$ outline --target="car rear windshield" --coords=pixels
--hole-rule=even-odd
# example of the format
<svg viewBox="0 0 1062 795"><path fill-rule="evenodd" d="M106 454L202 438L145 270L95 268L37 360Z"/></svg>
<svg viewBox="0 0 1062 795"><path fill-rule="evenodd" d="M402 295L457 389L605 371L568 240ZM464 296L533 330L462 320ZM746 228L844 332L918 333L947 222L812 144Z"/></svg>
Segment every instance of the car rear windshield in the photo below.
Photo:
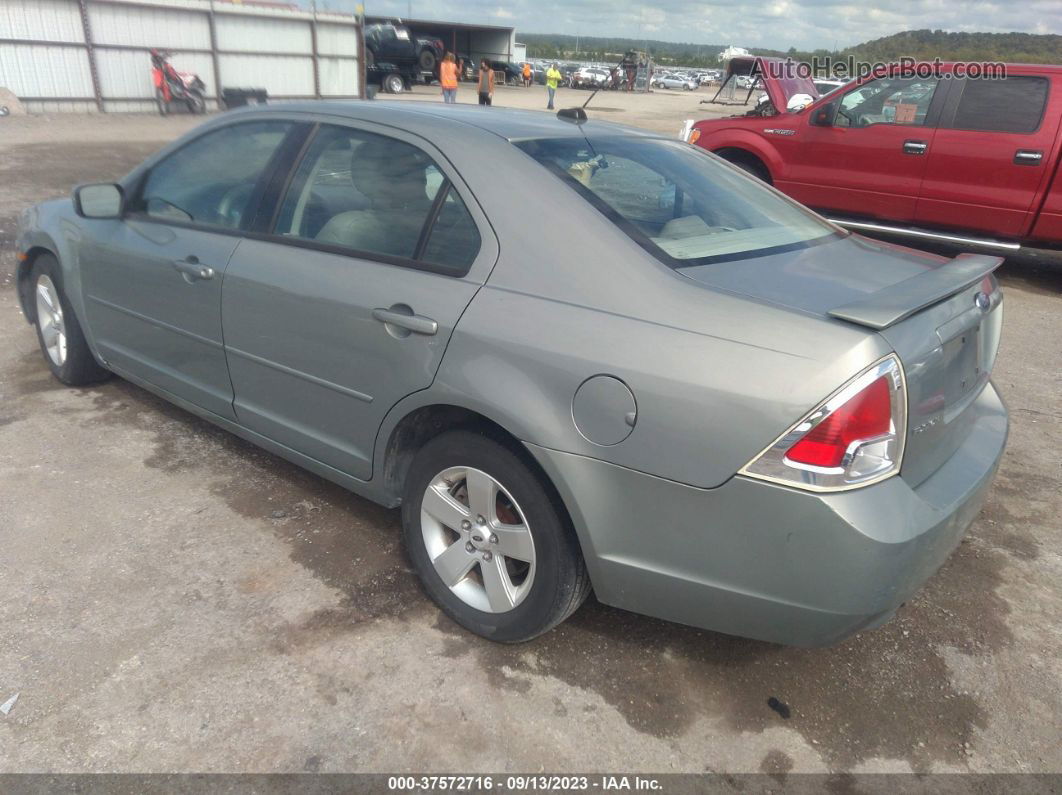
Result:
<svg viewBox="0 0 1062 795"><path fill-rule="evenodd" d="M622 136L585 137L519 141L516 145L558 176L654 256L675 269L727 259L743 259L821 243L842 232L820 218L703 150L676 140Z"/></svg>

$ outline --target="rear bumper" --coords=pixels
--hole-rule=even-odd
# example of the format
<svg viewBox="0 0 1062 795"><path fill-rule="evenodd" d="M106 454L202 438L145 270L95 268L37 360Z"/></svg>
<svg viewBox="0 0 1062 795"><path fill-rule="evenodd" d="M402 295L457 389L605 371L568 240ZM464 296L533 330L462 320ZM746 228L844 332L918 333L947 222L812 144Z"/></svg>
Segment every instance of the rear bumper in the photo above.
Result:
<svg viewBox="0 0 1062 795"><path fill-rule="evenodd" d="M1007 412L993 386L988 384L972 408L977 413L966 441L947 462L915 489L898 476L866 488L833 494L814 494L738 476L716 489L698 489L592 459L527 445L561 492L578 532L598 599L608 604L684 624L779 643L806 646L826 645L883 622L943 564L979 511L1000 460L1008 433Z"/></svg>

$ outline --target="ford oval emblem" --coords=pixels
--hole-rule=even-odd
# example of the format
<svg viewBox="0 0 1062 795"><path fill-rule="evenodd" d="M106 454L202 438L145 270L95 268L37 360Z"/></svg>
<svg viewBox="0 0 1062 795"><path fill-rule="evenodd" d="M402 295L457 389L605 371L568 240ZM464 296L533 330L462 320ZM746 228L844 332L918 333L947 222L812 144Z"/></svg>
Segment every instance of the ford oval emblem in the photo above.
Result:
<svg viewBox="0 0 1062 795"><path fill-rule="evenodd" d="M975 297L974 300L975 305L983 312L987 312L991 306L991 300L988 294L982 292L978 292Z"/></svg>

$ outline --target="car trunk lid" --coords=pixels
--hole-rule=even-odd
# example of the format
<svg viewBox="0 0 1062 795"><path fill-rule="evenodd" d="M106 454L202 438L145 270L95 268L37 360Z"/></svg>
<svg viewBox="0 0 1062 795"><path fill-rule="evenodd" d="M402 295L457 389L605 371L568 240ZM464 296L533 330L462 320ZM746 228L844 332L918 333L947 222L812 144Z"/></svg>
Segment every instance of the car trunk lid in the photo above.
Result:
<svg viewBox="0 0 1062 795"><path fill-rule="evenodd" d="M1002 295L992 273L1003 260L999 257L965 254L949 259L854 236L796 251L740 261L721 262L679 269L683 275L711 286L866 328L880 334L899 356L904 368L908 400L908 431L901 475L914 487L921 483L952 455L966 437L973 418L968 410L990 378L1002 327Z"/></svg>

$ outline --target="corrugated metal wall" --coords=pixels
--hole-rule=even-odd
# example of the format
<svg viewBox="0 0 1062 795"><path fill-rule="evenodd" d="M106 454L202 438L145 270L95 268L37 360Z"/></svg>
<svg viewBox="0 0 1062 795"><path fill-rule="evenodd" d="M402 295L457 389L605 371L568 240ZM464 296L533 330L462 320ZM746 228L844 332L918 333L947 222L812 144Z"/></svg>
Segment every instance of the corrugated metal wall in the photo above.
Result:
<svg viewBox="0 0 1062 795"><path fill-rule="evenodd" d="M359 32L352 17L257 7L211 0L0 0L0 83L21 98L32 113L66 110L141 111L154 109L154 88L151 78L149 50L155 48L171 51L171 63L180 71L197 73L204 81L209 99L216 100L219 85L224 88L264 88L274 98L353 97L359 95Z"/></svg>

